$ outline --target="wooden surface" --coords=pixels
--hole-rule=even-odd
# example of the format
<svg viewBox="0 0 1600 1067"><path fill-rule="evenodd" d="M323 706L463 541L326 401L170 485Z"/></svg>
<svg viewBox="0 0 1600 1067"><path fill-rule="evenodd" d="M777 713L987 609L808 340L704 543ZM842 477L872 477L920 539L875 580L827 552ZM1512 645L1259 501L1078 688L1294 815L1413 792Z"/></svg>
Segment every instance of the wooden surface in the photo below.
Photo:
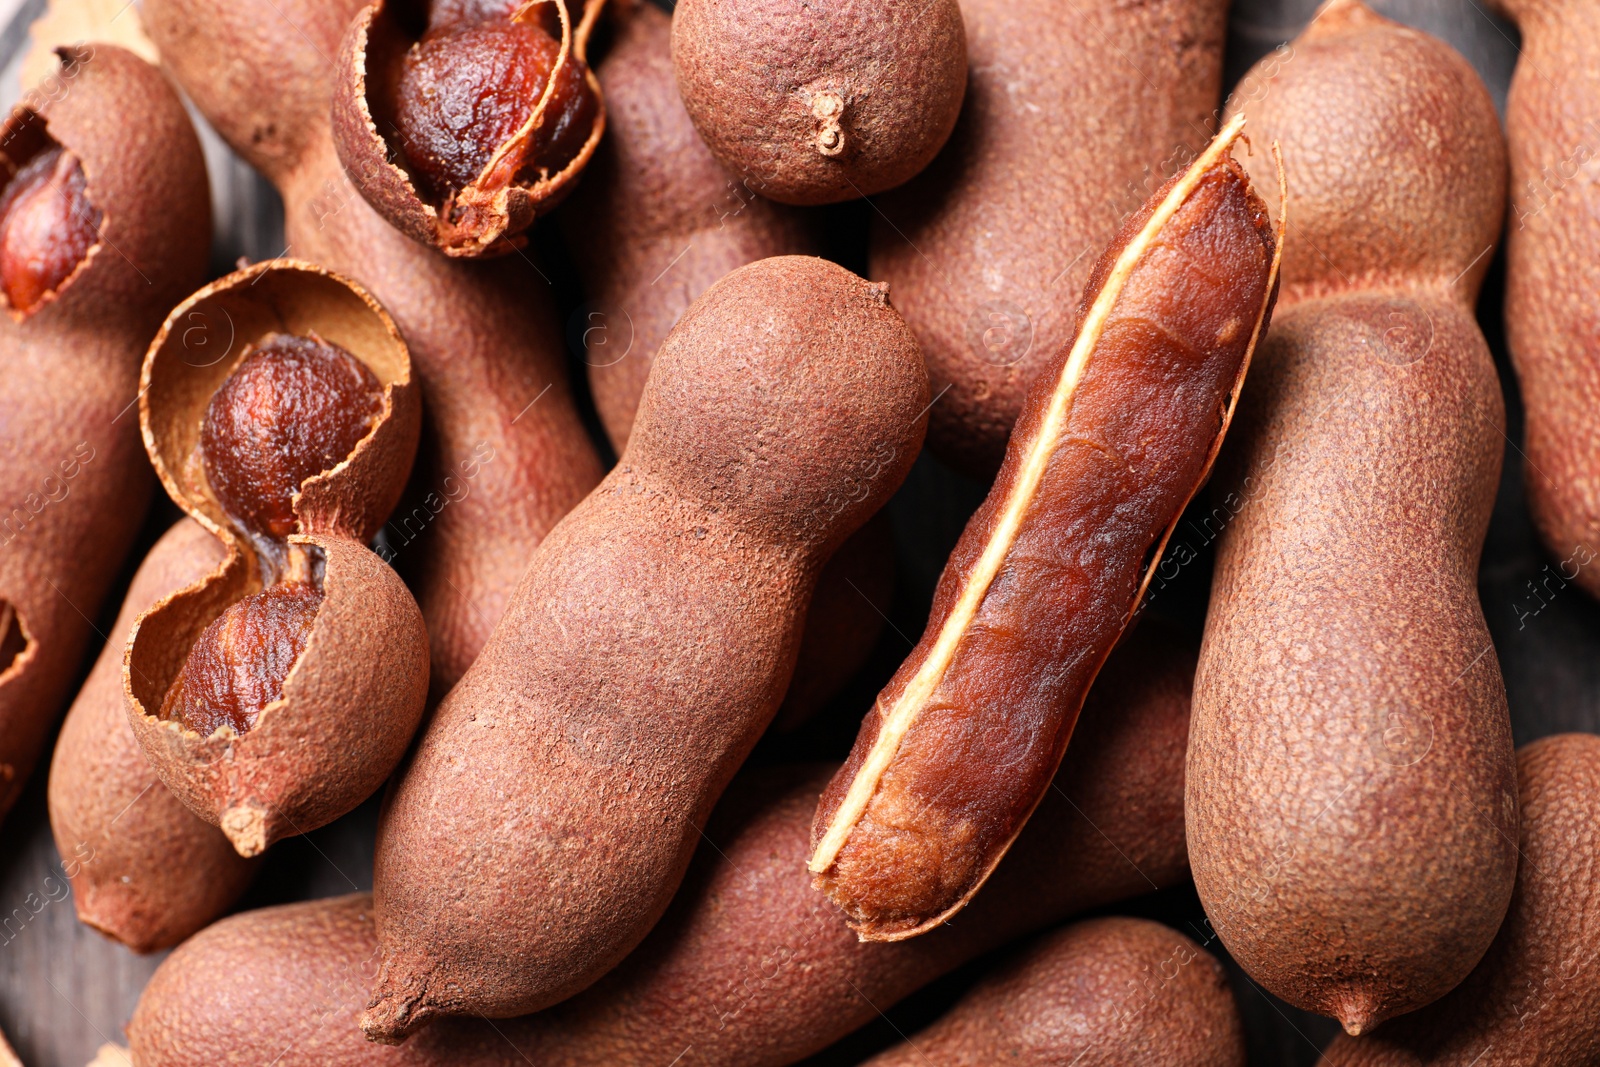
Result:
<svg viewBox="0 0 1600 1067"><path fill-rule="evenodd" d="M0 1023L28 1067L83 1067L107 1042L118 1042L142 984L160 960L136 956L77 924L48 828L41 771L0 832ZM1483 563L1480 590L1507 683L1517 742L1565 730L1600 731L1600 606L1576 589L1554 582L1537 598L1533 589L1550 575L1526 515L1521 494L1520 411L1499 325L1502 276L1497 264L1486 286L1479 314L1501 369L1511 420L1504 475ZM766 761L843 755L863 710L920 630L937 571L983 490L923 459L891 507L900 544L900 593L875 660L824 719L800 737L764 741L755 758ZM376 806L373 802L317 833L275 846L243 906L252 907L369 887ZM281 209L274 194L212 137L206 138L218 218L223 221L212 262L220 274L238 257L268 258L281 252ZM1474 62L1501 106L1516 53L1515 31L1486 17L1475 0L1391 0L1375 4L1380 11L1444 37ZM1234 980L1249 1031L1252 1064L1313 1064L1336 1024L1295 1011L1261 993L1234 968ZM1316 5L1310 0L1236 0L1229 36L1228 80L1304 26ZM891 1010L886 1017L812 1062L849 1064L918 1027L949 1004L982 969L983 960ZM44 8L41 0L0 0L0 13L20 11L0 34L0 91L15 99L26 24ZM1205 941L1203 914L1192 892L1179 890L1116 909L1159 918ZM830 211L832 254L857 270L863 267L865 207L849 205ZM1197 627L1203 617L1207 578L1204 567L1190 567L1193 577L1166 593L1161 609ZM538 241L556 259L558 287L570 277L548 231ZM175 517L168 507L151 519L146 544ZM568 282L563 297L574 307L581 296ZM117 605L111 603L99 625L104 631Z"/></svg>

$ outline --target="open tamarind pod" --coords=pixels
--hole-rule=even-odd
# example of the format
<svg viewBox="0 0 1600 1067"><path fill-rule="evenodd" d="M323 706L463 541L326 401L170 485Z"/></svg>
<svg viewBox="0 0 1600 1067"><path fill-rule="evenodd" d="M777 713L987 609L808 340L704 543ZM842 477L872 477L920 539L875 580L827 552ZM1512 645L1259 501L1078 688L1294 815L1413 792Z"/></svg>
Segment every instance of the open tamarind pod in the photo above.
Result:
<svg viewBox="0 0 1600 1067"><path fill-rule="evenodd" d="M406 577L427 622L432 656L431 689L436 700L457 681L487 640L540 538L598 482L603 470L571 399L560 330L546 284L520 255L485 263L448 259L405 237L376 213L350 184L334 152L329 123L332 67L341 33L361 6L359 0L276 0L271 4L236 4L213 0L149 0L141 6L142 21L162 51L164 65L229 144L275 183L283 195L290 251L361 282L395 318L406 339L424 398L424 435L410 495L385 531L395 567Z"/></svg>
<svg viewBox="0 0 1600 1067"><path fill-rule="evenodd" d="M151 345L141 379L140 415L147 451L170 497L225 545L227 558L202 581L170 594L139 616L127 645L124 674L130 724L156 775L188 808L221 829L242 856L256 855L281 837L308 832L351 810L380 786L403 754L422 715L427 689L428 647L420 611L399 577L366 547L403 490L416 447L421 411L405 345L388 313L356 285L308 263L278 259L241 270L203 288L174 309Z"/></svg>
<svg viewBox="0 0 1600 1067"><path fill-rule="evenodd" d="M737 181L717 163L696 132L678 95L670 56L670 16L646 0L623 0L609 8L615 34L597 72L608 104L608 132L576 193L558 216L590 297L582 327L589 382L599 415L618 455L624 450L649 370L664 338L689 305L727 272L770 255L812 253L816 244L800 213L756 195L753 183ZM841 547L818 580L790 692L777 720L780 727L795 728L828 702L863 665L879 637L894 589L893 545L886 518L868 524Z"/></svg>
<svg viewBox="0 0 1600 1067"><path fill-rule="evenodd" d="M1137 4L1063 5L1052 0L962 0L970 72L961 117L946 147L922 175L879 199L873 220L869 274L888 283L924 349L936 402L930 413L929 448L963 473L988 480L999 467L1028 389L1075 333L1075 313L1099 253L1162 181L1185 168L1211 138L1220 101L1226 0L1159 0Z"/></svg>
<svg viewBox="0 0 1600 1067"><path fill-rule="evenodd" d="M354 188L391 224L413 238L453 256L499 255L523 245L522 232L566 193L596 149L606 124L600 84L586 62L588 39L605 0L373 0L354 16L339 45L333 84L333 140Z"/></svg>
<svg viewBox="0 0 1600 1067"><path fill-rule="evenodd" d="M214 573L226 559L224 544L193 520L181 520L152 548L133 580L112 633L67 715L54 751L49 780L49 813L57 851L64 859L79 920L140 953L171 947L220 916L247 887L257 864L238 855L223 833L188 810L158 779L128 724L122 679L122 659L136 618L159 600Z"/></svg>
<svg viewBox="0 0 1600 1067"><path fill-rule="evenodd" d="M1329 1067L1587 1067L1600 1060L1600 988L1593 976L1600 954L1600 897L1596 893L1594 858L1600 849L1600 739L1587 733L1551 736L1522 746L1517 758L1521 819L1518 843L1521 859L1510 909L1491 947L1471 974L1450 994L1419 1011L1393 1019L1376 1032L1356 1038L1340 1035L1324 1054Z"/></svg>
<svg viewBox="0 0 1600 1067"><path fill-rule="evenodd" d="M1504 322L1525 408L1525 490L1534 522L1548 551L1561 561L1561 576L1600 597L1600 568L1591 566L1600 552L1600 425L1594 415L1594 398L1600 387L1600 334L1595 327L1594 298L1600 287L1600 185L1593 175L1600 134L1591 103L1600 96L1600 9L1582 0L1491 0L1490 4L1514 20L1522 34L1522 48L1505 107L1511 181Z"/></svg>
<svg viewBox="0 0 1600 1067"><path fill-rule="evenodd" d="M441 1019L399 1047L366 1043L355 1021L375 962L377 937L365 897L319 901L233 916L196 936L163 964L142 997L128 1031L140 1067L208 1067L225 1053L247 1061L270 1060L293 1038L298 1062L310 1067L362 1064L500 1063L495 1054L555 1067L604 1067L662 1065L692 1049L683 1062L726 1067L776 1067L801 1060L876 1018L880 1010L982 953L1083 910L1184 879L1182 772L1196 642L1146 620L1113 657L1084 710L1084 745L1073 745L1052 792L983 897L947 928L903 943L860 942L830 905L813 891L803 867L815 797L831 771L826 765L771 768L741 773L713 815L688 877L666 916L640 947L591 989L540 1014L491 1024L474 1019ZM498 1034L487 1059L476 1058L482 1033Z"/></svg>
<svg viewBox="0 0 1600 1067"><path fill-rule="evenodd" d="M210 232L210 204L200 146L178 96L155 68L120 48L99 45L63 50L58 72L8 115L0 140L0 287L7 313L0 316L0 539L0 816L14 803L75 683L96 616L139 530L150 497L150 480L134 414L140 355L171 305L204 279Z"/></svg>
<svg viewBox="0 0 1600 1067"><path fill-rule="evenodd" d="M1158 923L1136 918L1108 917L1078 923L1040 938L1021 955L981 981L944 1015L918 1034L866 1062L869 1067L963 1067L1000 1062L1041 1067L1070 1063L1076 1067L1122 1067L1131 1063L1156 1067L1243 1067L1245 1060L1244 1030L1222 966L1192 939Z"/></svg>
<svg viewBox="0 0 1600 1067"><path fill-rule="evenodd" d="M1482 956L1504 916L1517 866L1515 773L1504 685L1477 594L1476 571L1499 475L1505 418L1499 383L1472 307L1501 226L1505 150L1490 97L1469 64L1442 42L1377 16L1356 0L1331 0L1293 46L1293 61L1253 70L1234 94L1260 136L1281 142L1296 202L1280 307L1263 346L1217 486L1226 504L1196 692L1188 778L1189 844L1202 903L1230 953L1265 988L1298 1007L1336 1017L1353 1034L1434 1000L1459 982ZM1259 179L1269 163L1255 156L1246 161Z"/></svg>
<svg viewBox="0 0 1600 1067"><path fill-rule="evenodd" d="M810 871L864 939L894 939L919 935L946 921L974 896L1016 837L1053 778L1095 675L1132 617L1172 527L1209 472L1276 293L1279 242L1244 170L1228 154L1243 125L1235 119L1191 166L1158 191L1105 251L1084 297L1077 339L1049 362L1029 396L995 486L966 528L942 574L925 634L864 719L852 753L819 802Z"/></svg>
<svg viewBox="0 0 1600 1067"><path fill-rule="evenodd" d="M475 1013L498 1019L539 1009L576 993L617 963L653 927L681 879L711 806L770 720L789 682L806 609L822 564L899 486L920 447L928 398L920 350L881 288L819 258L776 256L733 271L691 306L657 355L630 440L615 470L544 540L484 653L434 714L382 814L373 882L384 963L362 1026L374 1039L398 1041L436 1015Z"/></svg>

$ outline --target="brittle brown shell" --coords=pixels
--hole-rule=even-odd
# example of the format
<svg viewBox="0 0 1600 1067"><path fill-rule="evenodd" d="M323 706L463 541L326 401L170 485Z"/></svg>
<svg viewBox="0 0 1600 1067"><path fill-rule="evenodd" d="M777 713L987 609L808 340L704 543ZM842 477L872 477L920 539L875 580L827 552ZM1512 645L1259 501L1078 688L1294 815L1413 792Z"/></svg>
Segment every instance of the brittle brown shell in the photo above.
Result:
<svg viewBox="0 0 1600 1067"><path fill-rule="evenodd" d="M332 144L329 114L333 68L328 61L363 0L276 0L271 4L240 4L227 0L144 0L142 21L163 50L163 63L226 141L279 187L285 206L285 234L294 254L358 280L384 304L403 330L425 401L423 442L407 496L386 527L387 557L407 579L428 624L431 654L430 685L435 701L455 684L485 644L540 539L596 485L604 471L574 405L554 302L535 265L521 256L473 260L442 256L395 230L351 185Z"/></svg>
<svg viewBox="0 0 1600 1067"><path fill-rule="evenodd" d="M255 855L276 839L316 828L351 809L379 786L402 755L423 711L428 677L427 639L419 609L396 574L364 546L398 497L408 475L420 424L419 403L405 344L383 308L356 285L311 264L270 260L208 285L175 309L149 349L142 378L141 421L149 454L169 495L227 546L227 559L203 582L167 596L139 618L127 648L124 676L133 731L162 781L196 814L221 827L242 855ZM293 502L299 530L288 542L316 549L324 598L306 646L283 686L282 697L262 711L258 723L241 736L223 728L205 738L158 714L198 635L231 604L261 588L262 576L252 543L230 524L206 483L195 453L204 408L249 344L273 332L316 333L362 360L384 387L382 412L345 462L306 481Z"/></svg>
<svg viewBox="0 0 1600 1067"><path fill-rule="evenodd" d="M48 84L27 94L0 131L0 149L13 166L54 140L81 162L89 200L102 214L98 240L62 284L27 315L0 314L0 523L0 815L19 793L77 677L94 620L140 527L150 495L149 467L139 443L135 410L140 355L170 307L204 278L210 236L210 205L200 145L177 94L156 69L119 47L95 45L64 51L62 67Z"/></svg>
<svg viewBox="0 0 1600 1067"><path fill-rule="evenodd" d="M158 779L131 731L126 711L121 669L127 640L137 617L165 596L205 578L223 562L227 552L219 540L195 521L186 519L173 526L151 550L135 576L111 635L67 716L56 745L50 771L49 812L56 845L73 888L74 905L80 920L138 952L151 952L177 944L221 915L248 885L257 863L239 856L224 834L189 811Z"/></svg>
<svg viewBox="0 0 1600 1067"><path fill-rule="evenodd" d="M591 132L576 156L557 172L486 192L473 183L456 195L457 214L427 201L379 128L369 96L369 84L384 75L389 60L403 52L415 37L405 27L415 20L417 0L373 0L350 21L335 60L332 114L334 142L347 175L362 195L391 224L414 239L453 256L501 255L522 246L522 234L537 216L552 208L570 189L595 151L605 129L605 109L599 81L592 69L585 69L585 79L598 105ZM557 8L562 28L561 63L586 60L588 42L605 0L534 0L533 10L549 3ZM548 91L534 108L524 131L537 129L548 104Z"/></svg>

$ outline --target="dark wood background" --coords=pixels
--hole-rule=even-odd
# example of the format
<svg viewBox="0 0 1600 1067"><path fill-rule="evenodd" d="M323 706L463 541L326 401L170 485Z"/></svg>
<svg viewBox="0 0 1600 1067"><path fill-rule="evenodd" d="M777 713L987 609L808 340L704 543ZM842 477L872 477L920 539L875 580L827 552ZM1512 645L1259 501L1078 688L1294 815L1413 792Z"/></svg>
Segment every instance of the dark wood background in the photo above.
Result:
<svg viewBox="0 0 1600 1067"><path fill-rule="evenodd" d="M28 915L0 931L0 1023L28 1067L83 1067L103 1043L118 1043L143 984L162 958L136 956L76 923L46 819L43 769L0 831L0 917ZM1548 574L1523 504L1520 400L1506 359L1499 315L1504 269L1495 263L1478 310L1500 369L1510 421L1504 472L1483 562L1479 588L1506 680L1517 742L1567 730L1600 731L1600 607L1575 588L1561 589L1534 615L1532 585ZM873 663L818 723L797 737L764 740L754 759L771 762L843 754L862 713L923 625L935 579L953 542L984 491L924 457L892 505L900 551L899 588L891 621ZM372 801L330 827L275 846L241 907L254 907L369 888L376 807ZM212 261L220 274L240 256L269 258L282 250L281 207L274 193L211 136L208 145L220 228ZM1377 10L1447 39L1477 67L1501 108L1519 44L1515 30L1487 15L1477 0L1377 0ZM1252 1065L1310 1065L1336 1024L1295 1010L1263 993L1235 968L1231 969L1249 1032ZM1315 8L1314 0L1236 0L1230 23L1227 81L1230 85L1254 60L1300 32ZM936 1016L982 971L980 960L889 1011L883 1019L810 1062L851 1064ZM1158 918L1201 938L1203 913L1192 891L1173 891L1123 905L1115 910ZM865 207L846 205L827 212L833 256L859 270L864 268ZM26 46L28 25L43 9L45 0L26 0L0 35L0 56L15 95L15 59ZM1163 610L1197 627L1203 618L1208 568L1190 566L1188 584L1164 599ZM551 272L570 308L581 298L549 232L538 240L559 268ZM177 515L167 506L152 517L144 544L150 543ZM108 629L121 593L107 603L99 628ZM35 915L24 903L30 896L45 903ZM574 356L574 380L582 382L581 365Z"/></svg>

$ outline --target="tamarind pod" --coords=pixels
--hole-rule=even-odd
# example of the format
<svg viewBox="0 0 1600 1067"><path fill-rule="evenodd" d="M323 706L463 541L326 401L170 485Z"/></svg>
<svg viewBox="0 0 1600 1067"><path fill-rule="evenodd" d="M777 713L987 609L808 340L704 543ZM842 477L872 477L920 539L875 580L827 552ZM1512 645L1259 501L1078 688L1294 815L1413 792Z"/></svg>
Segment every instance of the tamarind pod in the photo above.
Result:
<svg viewBox="0 0 1600 1067"><path fill-rule="evenodd" d="M696 131L679 97L670 54L670 16L644 0L611 4L612 42L597 69L607 106L608 131L571 199L557 214L588 295L581 327L589 382L599 416L617 454L625 448L645 381L662 341L690 303L731 270L770 255L813 253L816 244L801 212L763 198L751 178L735 179L716 161ZM781 728L795 728L828 702L864 664L878 638L893 589L893 544L875 522L845 544L823 571L807 622L790 694L778 719Z"/></svg>
<svg viewBox="0 0 1600 1067"><path fill-rule="evenodd" d="M670 16L647 0L626 0L608 5L613 38L597 72L606 102L609 129L573 196L556 214L590 300L583 332L588 378L598 414L618 455L625 447L649 370L661 343L688 306L728 271L768 256L813 253L817 246L800 211L761 198L748 179L736 179L720 166L695 131L678 94L670 54Z"/></svg>
<svg viewBox="0 0 1600 1067"><path fill-rule="evenodd" d="M375 1039L398 1040L441 1012L504 1018L545 1007L577 992L615 965L654 925L681 879L710 808L775 712L792 673L805 612L824 561L898 488L921 445L928 399L920 350L882 288L821 259L790 256L757 261L722 278L685 313L657 356L631 437L617 467L542 543L483 655L436 712L392 793L380 826L373 881L384 964L362 1027Z"/></svg>
<svg viewBox="0 0 1600 1067"><path fill-rule="evenodd" d="M225 554L222 544L193 520L182 520L169 529L151 550L133 580L111 635L68 713L54 750L49 781L49 813L56 846L68 867L78 919L142 954L173 946L221 915L247 886L257 864L238 855L224 834L190 812L158 779L126 720L121 667L129 633L139 615L170 593L204 579L222 564Z"/></svg>
<svg viewBox="0 0 1600 1067"><path fill-rule="evenodd" d="M869 1067L960 1067L1000 1062L1041 1067L1070 1063L1078 1067L1121 1067L1130 1063L1158 1067L1244 1067L1244 1032L1222 965L1190 938L1150 920L1114 916L1084 921L1039 938L1019 956L985 978L931 1026L866 1062Z"/></svg>
<svg viewBox="0 0 1600 1067"><path fill-rule="evenodd" d="M1236 119L1189 168L1152 197L1105 252L1085 295L1076 342L1053 357L1031 392L996 483L967 526L943 573L925 634L864 719L851 755L819 802L810 871L865 939L914 937L947 920L977 893L1046 791L1066 748L1084 696L1132 615L1172 527L1208 473L1275 295L1278 242L1244 171L1228 154L1243 125Z"/></svg>
<svg viewBox="0 0 1600 1067"><path fill-rule="evenodd" d="M1054 789L985 894L946 928L904 943L861 942L811 886L803 867L816 795L831 767L795 766L746 772L737 778L706 828L706 839L667 916L636 951L591 989L538 1015L510 1020L441 1019L399 1047L365 1042L355 1022L376 957L376 937L365 897L325 900L233 916L200 933L165 962L142 996L129 1030L138 1067L208 1067L227 1054L250 1061L271 1059L291 1040L304 1067L369 1064L500 1063L497 1054L556 1067L680 1064L779 1067L813 1054L876 1017L878 1011L980 954L1079 911L1183 880L1186 869L1183 832L1182 771L1195 642L1147 619L1110 661L1084 712L1081 745L1072 746ZM500 1038L486 1058L467 1053L486 1031Z"/></svg>
<svg viewBox="0 0 1600 1067"><path fill-rule="evenodd" d="M1031 384L1076 333L1075 313L1099 253L1154 190L1201 152L1216 128L1227 10L1226 0L1161 0L1133 5L1062 5L1051 0L963 0L961 11L968 40L968 83L962 114L949 142L928 169L903 187L880 197L872 221L869 275L890 282L896 300L923 346L937 403L930 413L929 448L960 471L988 481L999 467Z"/></svg>
<svg viewBox="0 0 1600 1067"><path fill-rule="evenodd" d="M0 816L14 803L73 688L95 619L141 526L153 482L140 439L136 407L140 357L169 307L203 278L210 240L210 204L200 146L176 93L155 68L114 45L87 45L63 51L54 91L29 94L9 115L0 144L8 183L31 161L59 146L62 160L76 162L85 181L81 193L70 194L61 178L52 177L48 188L67 198L68 212L97 211L92 242L66 274L30 307L7 306L0 318L0 690ZM7 241L6 261L32 259Z"/></svg>
<svg viewBox="0 0 1600 1067"><path fill-rule="evenodd" d="M1600 122L1591 103L1600 96L1600 9L1579 0L1499 0L1490 3L1515 21L1522 34L1522 50L1510 85L1505 118L1510 160L1510 218L1506 236L1505 329L1525 409L1524 484L1530 511L1546 549L1560 561L1561 576L1600 597L1600 574L1592 564L1600 550L1600 426L1593 413L1600 386L1600 332L1595 329L1594 298L1600 287L1600 184L1595 177L1595 155L1600 149Z"/></svg>
<svg viewBox="0 0 1600 1067"><path fill-rule="evenodd" d="M1489 951L1470 975L1452 992L1422 1010L1390 1020L1374 1033L1356 1038L1340 1035L1324 1054L1329 1067L1586 1067L1600 1061L1600 984L1593 978L1600 959L1600 895L1596 894L1594 859L1600 846L1600 738L1587 734L1564 734L1533 741L1518 750L1521 862L1509 912Z"/></svg>
<svg viewBox="0 0 1600 1067"><path fill-rule="evenodd" d="M1337 1017L1352 1034L1434 1000L1462 980L1489 946L1509 900L1517 862L1514 763L1504 687L1477 594L1476 571L1498 479L1505 419L1498 379L1471 309L1501 224L1505 154L1492 103L1470 65L1440 41L1377 16L1355 0L1332 0L1293 46L1293 60L1251 72L1238 89L1259 135L1280 141L1298 210L1284 266L1284 299L1264 344L1217 484L1233 516L1222 529L1199 673L1188 765L1189 842L1200 897L1224 944L1256 981L1295 1006ZM1267 161L1247 160L1259 177Z"/></svg>
<svg viewBox="0 0 1600 1067"><path fill-rule="evenodd" d="M209 0L154 0L141 9L146 27L162 51L163 63L225 140L283 193L289 253L348 275L369 289L395 318L405 336L423 393L424 429L410 495L385 529L394 564L411 585L428 627L431 650L430 694L437 700L458 680L486 642L539 540L600 480L601 466L572 401L553 303L532 262L516 255L489 263L448 259L406 237L378 216L349 182L334 150L330 129L331 64L345 26L363 4L355 0L241 5Z"/></svg>

